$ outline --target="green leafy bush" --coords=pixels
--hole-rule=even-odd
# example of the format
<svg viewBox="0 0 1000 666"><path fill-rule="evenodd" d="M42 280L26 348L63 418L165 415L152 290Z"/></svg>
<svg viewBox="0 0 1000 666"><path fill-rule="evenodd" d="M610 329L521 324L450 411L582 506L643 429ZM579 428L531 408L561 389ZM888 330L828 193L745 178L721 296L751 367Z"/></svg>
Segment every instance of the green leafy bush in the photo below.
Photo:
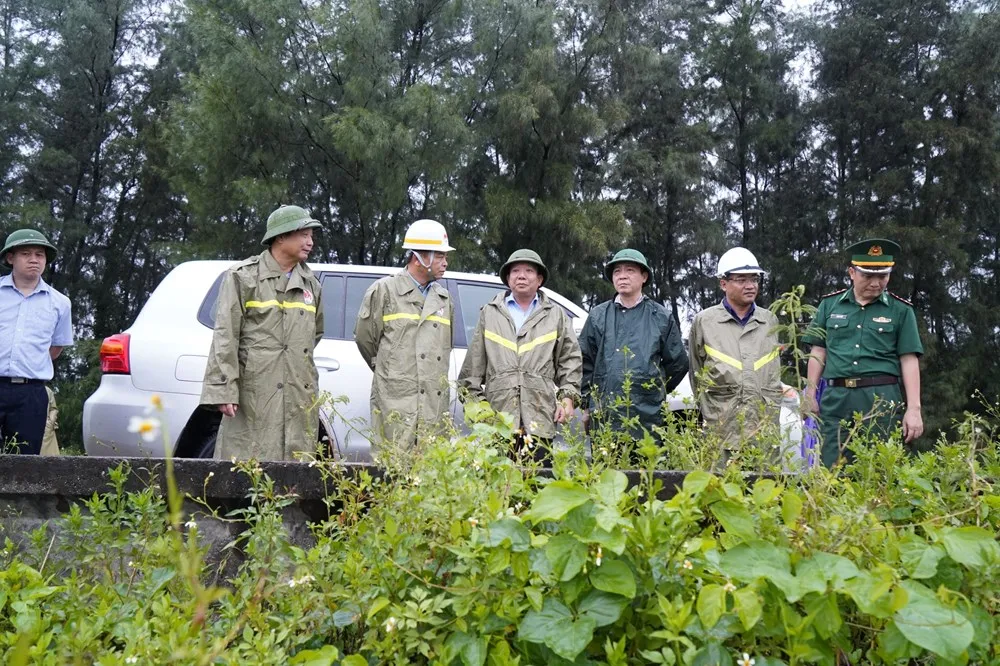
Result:
<svg viewBox="0 0 1000 666"><path fill-rule="evenodd" d="M464 664L676 664L681 665L1000 664L1000 563L997 441L987 422L975 416L961 426L962 438L914 458L895 441L859 443L858 461L837 475L820 468L798 476L747 477L732 466L722 476L692 471L670 499L659 499L655 444L640 447L650 466L631 487L626 475L600 461L588 464L578 445L556 453L552 478L515 467L494 444L509 435L510 423L472 405L473 434L427 442L422 453L378 478L318 461L329 482L331 519L314 526L315 545L307 549L291 545L280 516L290 502L252 461L236 467L254 481L251 505L226 517L246 525L235 545L245 556L235 574L213 585L216 571L204 564L197 517L180 516L179 498L122 491L128 469L113 470L111 490L66 513L55 531L41 531L17 553L8 541L0 577L0 644L7 663L70 664ZM673 432L671 446L706 446L695 430Z"/></svg>

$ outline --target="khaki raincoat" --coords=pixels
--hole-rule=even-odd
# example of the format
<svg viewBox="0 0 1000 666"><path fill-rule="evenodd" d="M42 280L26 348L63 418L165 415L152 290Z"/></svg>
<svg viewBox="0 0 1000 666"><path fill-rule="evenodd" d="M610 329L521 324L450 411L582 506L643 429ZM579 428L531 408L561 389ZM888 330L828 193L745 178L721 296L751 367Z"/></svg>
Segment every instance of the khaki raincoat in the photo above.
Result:
<svg viewBox="0 0 1000 666"><path fill-rule="evenodd" d="M416 442L418 434L428 427L433 432L442 421L450 416L450 387L448 381L454 311L449 294L441 284L432 283L425 297L421 293L412 277L405 270L396 275L383 278L372 285L364 295L355 328L355 341L362 355L374 372L371 390L371 424L376 437L410 446Z"/></svg>
<svg viewBox="0 0 1000 666"><path fill-rule="evenodd" d="M214 333L201 398L201 405L239 404L235 418L223 417L215 450L215 458L293 459L296 452L311 452L316 449L318 433L318 375L313 356L314 348L323 335L323 317L319 281L305 264L300 262L287 277L268 250L242 262L226 271L220 288Z"/></svg>
<svg viewBox="0 0 1000 666"><path fill-rule="evenodd" d="M498 295L482 308L476 330L469 342L468 350L459 377L459 386L467 390L472 399L486 399L494 410L514 415L515 426L540 437L551 438L556 434L554 419L557 399L569 397L579 405L582 374L582 356L576 335L564 310L542 292L538 292L538 304L517 333L506 303L508 291Z"/></svg>
<svg viewBox="0 0 1000 666"><path fill-rule="evenodd" d="M782 389L780 377L779 343L775 329L779 321L767 308L757 307L746 325L742 326L723 305L719 304L698 312L693 322L689 339L689 355L692 384L706 425L717 428L728 444L728 448L737 448L742 439L752 439L762 426L762 417L774 424L778 423Z"/></svg>

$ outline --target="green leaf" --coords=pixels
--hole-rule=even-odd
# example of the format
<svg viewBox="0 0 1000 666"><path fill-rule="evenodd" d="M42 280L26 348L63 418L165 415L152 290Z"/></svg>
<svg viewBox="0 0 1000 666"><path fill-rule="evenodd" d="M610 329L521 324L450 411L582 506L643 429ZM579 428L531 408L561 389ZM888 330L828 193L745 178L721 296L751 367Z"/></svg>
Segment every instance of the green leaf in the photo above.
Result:
<svg viewBox="0 0 1000 666"><path fill-rule="evenodd" d="M344 658L341 662L341 666L368 666L368 662L363 656L359 655L352 655Z"/></svg>
<svg viewBox="0 0 1000 666"><path fill-rule="evenodd" d="M972 623L963 615L956 610L945 606L929 589L914 581L905 581L901 584L909 594L909 602L894 614L893 619L900 632L911 642L923 648L948 659L958 659L972 642L974 634Z"/></svg>
<svg viewBox="0 0 1000 666"><path fill-rule="evenodd" d="M560 534L550 539L545 549L546 556L551 564L553 571L560 581L567 581L572 579L580 572L588 557L588 546L580 541L574 536L566 534Z"/></svg>
<svg viewBox="0 0 1000 666"><path fill-rule="evenodd" d="M288 663L297 666L332 666L339 658L339 652L336 647L329 645L325 645L321 648L316 650L304 650L297 653Z"/></svg>
<svg viewBox="0 0 1000 666"><path fill-rule="evenodd" d="M682 489L685 494L692 495L696 495L704 491L716 477L708 472L702 471L695 471L687 475L684 480L682 485Z"/></svg>
<svg viewBox="0 0 1000 666"><path fill-rule="evenodd" d="M636 595L636 582L632 571L626 563L619 560L603 561L601 566L595 568L591 571L590 578L591 583L596 589L620 595L630 599Z"/></svg>
<svg viewBox="0 0 1000 666"><path fill-rule="evenodd" d="M519 639L535 643L541 643L547 646L560 656L569 660L573 660L584 651L593 637L593 632L597 624L593 617L583 615L574 619L569 609L559 601L550 597L546 599L542 611L529 610L522 619L518 628Z"/></svg>
<svg viewBox="0 0 1000 666"><path fill-rule="evenodd" d="M948 554L953 560L969 567L983 567L988 564L1000 561L1000 547L997 543L994 535L983 528L971 526L956 528L947 528L940 531L940 539Z"/></svg>
<svg viewBox="0 0 1000 666"><path fill-rule="evenodd" d="M734 602L734 607L741 622L745 630L749 631L761 619L763 612L763 608L758 594L752 587L744 587L733 592Z"/></svg>
<svg viewBox="0 0 1000 666"><path fill-rule="evenodd" d="M722 500L711 505L710 509L712 513L728 533L747 541L753 540L756 536L752 517L747 509L741 504L733 500Z"/></svg>
<svg viewBox="0 0 1000 666"><path fill-rule="evenodd" d="M861 571L859 575L846 583L844 589L862 612L880 618L886 619L905 605L907 601L907 594L905 590L894 586L895 572L887 567L879 567L871 571Z"/></svg>
<svg viewBox="0 0 1000 666"><path fill-rule="evenodd" d="M726 649L719 643L714 642L706 645L695 654L690 666L733 666L733 662L732 658Z"/></svg>
<svg viewBox="0 0 1000 666"><path fill-rule="evenodd" d="M842 589L844 581L850 580L858 576L860 572L856 565L845 557L825 552L817 552L810 558L800 561L796 567L796 574L803 595L812 592L822 593L826 591L828 583L832 581L834 590Z"/></svg>
<svg viewBox="0 0 1000 666"><path fill-rule="evenodd" d="M446 644L453 652L458 654L464 666L481 666L485 663L487 655L487 639L483 636L474 636L461 632L455 632L448 639Z"/></svg>
<svg viewBox="0 0 1000 666"><path fill-rule="evenodd" d="M825 640L829 640L839 630L843 623L842 617L837 602L837 594L822 594L811 597L806 604L806 613L812 617L812 625L820 637Z"/></svg>
<svg viewBox="0 0 1000 666"><path fill-rule="evenodd" d="M791 567L788 551L780 549L771 543L760 540L755 540L745 543L739 544L725 552L720 560L719 567L723 573L736 580L749 583L761 578L769 580L784 593L788 601L795 602L802 596L798 582L790 572Z"/></svg>
<svg viewBox="0 0 1000 666"><path fill-rule="evenodd" d="M590 590L580 601L578 608L580 614L594 619L597 627L607 626L617 621L621 616L622 612L629 602L625 597L619 595L597 590Z"/></svg>
<svg viewBox="0 0 1000 666"><path fill-rule="evenodd" d="M718 621L725 611L726 605L726 593L722 586L715 584L707 584L702 587L698 594L696 605L696 610L703 625L706 629L712 628Z"/></svg>
<svg viewBox="0 0 1000 666"><path fill-rule="evenodd" d="M571 481L559 480L551 483L544 487L537 495L530 510L525 514L525 518L536 524L545 521L557 521L563 518L569 511L590 501L589 492L579 484Z"/></svg>
<svg viewBox="0 0 1000 666"><path fill-rule="evenodd" d="M904 570L914 579L923 579L930 578L936 575L939 562L946 554L944 548L939 545L932 545L927 543L921 538L914 536L899 543L900 560Z"/></svg>
<svg viewBox="0 0 1000 666"><path fill-rule="evenodd" d="M628 478L624 473L618 470L606 470L600 476L598 482L594 487L598 497L603 504L610 507L617 507L627 488L628 484Z"/></svg>
<svg viewBox="0 0 1000 666"><path fill-rule="evenodd" d="M367 621L369 621L381 610L390 604L390 600L384 597L380 597L373 601L367 615Z"/></svg>
<svg viewBox="0 0 1000 666"><path fill-rule="evenodd" d="M803 503L801 499L798 495L790 491L786 491L782 500L782 516L784 524L788 527L794 527L802 513Z"/></svg>
<svg viewBox="0 0 1000 666"><path fill-rule="evenodd" d="M508 544L512 552L523 552L529 550L531 533L524 525L514 518L505 518L490 524L479 530L479 539L482 544L490 547L494 547Z"/></svg>

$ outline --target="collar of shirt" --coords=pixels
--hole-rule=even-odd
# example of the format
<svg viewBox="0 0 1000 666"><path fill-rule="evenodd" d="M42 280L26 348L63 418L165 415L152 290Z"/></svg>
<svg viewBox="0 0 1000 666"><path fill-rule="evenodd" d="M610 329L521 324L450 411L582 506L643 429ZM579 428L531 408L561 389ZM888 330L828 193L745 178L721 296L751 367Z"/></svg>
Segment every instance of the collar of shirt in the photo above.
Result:
<svg viewBox="0 0 1000 666"><path fill-rule="evenodd" d="M646 298L644 294L640 294L640 296L636 303L631 306L625 306L622 301L620 293L614 299L614 303L620 306L625 309L631 309L637 306L643 302Z"/></svg>
<svg viewBox="0 0 1000 666"><path fill-rule="evenodd" d="M847 289L839 299L838 302L848 301L860 305L855 296L853 287ZM876 302L880 302L884 305L889 305L889 298L887 290L883 290L879 297L867 305L870 305Z"/></svg>
<svg viewBox="0 0 1000 666"><path fill-rule="evenodd" d="M19 291L14 283L12 274L9 274L0 278L0 288L10 287L16 291ZM31 295L41 292L49 292L49 287L45 281L39 277L39 281Z"/></svg>
<svg viewBox="0 0 1000 666"><path fill-rule="evenodd" d="M745 317L741 318L730 304L726 298L722 298L722 304L724 307L736 321L740 323L740 325L745 327L746 325L754 315L756 310L756 304L752 303Z"/></svg>
<svg viewBox="0 0 1000 666"><path fill-rule="evenodd" d="M407 274L415 285L422 296L425 297L431 288L434 280L429 280L425 285L421 286L419 282L407 271Z"/></svg>
<svg viewBox="0 0 1000 666"><path fill-rule="evenodd" d="M527 310L524 310L516 301L512 293L508 292L505 301L507 309L513 320L515 325L515 331L518 332L528 317L535 309L538 304L538 297L537 292L532 300Z"/></svg>

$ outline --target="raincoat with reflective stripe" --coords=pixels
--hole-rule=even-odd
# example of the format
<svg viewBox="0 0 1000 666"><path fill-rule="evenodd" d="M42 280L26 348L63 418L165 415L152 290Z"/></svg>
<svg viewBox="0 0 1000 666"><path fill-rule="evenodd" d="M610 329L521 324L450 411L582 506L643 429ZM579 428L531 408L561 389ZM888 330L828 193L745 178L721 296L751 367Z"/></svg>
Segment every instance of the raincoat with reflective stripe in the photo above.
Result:
<svg viewBox="0 0 1000 666"><path fill-rule="evenodd" d="M200 401L203 406L238 404L236 417L223 417L215 449L216 458L292 460L296 452L314 452L318 439L318 375L313 356L314 348L323 335L323 315L319 281L304 263L300 263L286 276L268 249L261 254L244 261L226 271L221 284L216 310L215 327Z"/></svg>
<svg viewBox="0 0 1000 666"><path fill-rule="evenodd" d="M396 275L383 278L374 283L364 295L355 328L355 341L362 355L374 372L371 390L371 424L375 437L412 446L421 432L436 432L443 420L450 417L450 387L448 381L454 314L453 304L446 289L436 282L432 284L426 296L422 295L410 275L405 270Z"/></svg>
<svg viewBox="0 0 1000 666"><path fill-rule="evenodd" d="M494 410L509 413L514 417L516 427L526 429L529 434L549 439L557 433L554 421L557 400L568 396L578 405L582 370L582 354L569 318L561 306L553 302L542 292L538 292L538 304L517 333L506 303L507 292L499 294L482 308L476 330L469 342L468 350L459 375L459 386L467 390L471 399L486 399Z"/></svg>
<svg viewBox="0 0 1000 666"><path fill-rule="evenodd" d="M752 438L759 429L763 417L777 424L782 394L779 355L779 342L774 328L779 324L775 315L765 308L757 307L746 325L742 326L721 303L697 313L693 322L689 339L689 356L693 389L706 424L717 428L733 448L739 444L742 436Z"/></svg>
<svg viewBox="0 0 1000 666"><path fill-rule="evenodd" d="M614 408L613 403L624 395L624 381L628 372L632 382L628 409L647 430L662 423L661 408L667 395L679 385L688 369L688 360L685 354L679 327L673 314L660 304L647 297L632 308L626 308L610 299L591 310L580 339L584 362L583 385L586 405L595 412L597 418L618 422L625 414L626 407ZM635 429L631 434L635 437L641 436L641 429Z"/></svg>

